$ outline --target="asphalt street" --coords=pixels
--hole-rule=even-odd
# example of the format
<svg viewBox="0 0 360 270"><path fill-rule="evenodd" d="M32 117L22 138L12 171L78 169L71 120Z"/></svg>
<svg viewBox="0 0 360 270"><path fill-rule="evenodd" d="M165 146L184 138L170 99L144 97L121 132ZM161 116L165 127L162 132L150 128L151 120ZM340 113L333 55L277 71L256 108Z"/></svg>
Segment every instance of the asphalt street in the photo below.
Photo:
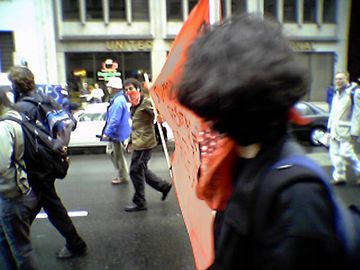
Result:
<svg viewBox="0 0 360 270"><path fill-rule="evenodd" d="M78 230L88 244L88 252L86 256L64 261L60 261L55 258L55 252L64 245L64 240L46 218L37 218L32 227L32 239L36 257L39 263L40 269L65 270L94 270L105 269L116 270L121 269L138 270L157 270L161 269L178 270L186 270L195 269L190 243L177 201L173 189L164 203L160 200L161 194L146 186L146 193L148 210L135 213L127 213L123 209L131 200L133 193L132 184L119 185L115 186L110 183L113 173L113 169L110 159L104 154L71 155L72 163L68 176L63 180L57 180L57 190L69 212L75 215L72 219ZM355 203L360 205L360 187L350 180L347 185L335 188L347 204ZM169 181L170 179L167 169L164 154L157 150L149 164L155 173ZM330 174L331 166L326 149L319 147L306 147L309 156L319 162ZM350 173L349 178L353 177Z"/></svg>
<svg viewBox="0 0 360 270"><path fill-rule="evenodd" d="M112 185L111 180L114 171L110 159L103 154L95 155L71 155L72 162L68 176L63 180L57 180L56 184L58 192L69 212L76 214L76 211L87 211L89 215L72 218L80 234L88 244L88 252L86 256L65 261L60 261L55 258L55 252L64 245L64 240L47 219L36 219L32 227L32 239L35 252L40 268L46 270L70 269L74 270L125 269L137 270L144 269L174 269L195 269L191 248L179 207L176 201L175 191L171 191L166 201L161 202L161 194L147 186L146 191L148 210L134 213L127 213L123 209L131 200L133 193L132 184ZM153 171L166 180L170 180L163 153L155 152L149 164Z"/></svg>

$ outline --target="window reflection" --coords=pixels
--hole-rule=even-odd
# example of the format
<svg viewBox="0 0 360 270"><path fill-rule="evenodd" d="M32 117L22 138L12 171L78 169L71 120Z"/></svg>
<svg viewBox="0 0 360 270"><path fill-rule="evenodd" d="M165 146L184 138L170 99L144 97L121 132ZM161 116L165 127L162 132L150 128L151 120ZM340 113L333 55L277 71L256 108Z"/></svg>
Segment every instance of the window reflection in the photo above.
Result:
<svg viewBox="0 0 360 270"><path fill-rule="evenodd" d="M199 1L195 0L189 0L189 14L191 11L197 3Z"/></svg>
<svg viewBox="0 0 360 270"><path fill-rule="evenodd" d="M323 0L324 5L323 8L323 22L326 23L336 23L336 0Z"/></svg>
<svg viewBox="0 0 360 270"><path fill-rule="evenodd" d="M110 19L110 20L114 19L117 20L121 19L125 20L126 19L125 6L125 0L109 0Z"/></svg>
<svg viewBox="0 0 360 270"><path fill-rule="evenodd" d="M78 1L70 0L62 0L62 16L63 20L76 20L80 21L80 17L79 10Z"/></svg>
<svg viewBox="0 0 360 270"><path fill-rule="evenodd" d="M284 0L284 22L296 22L296 0Z"/></svg>
<svg viewBox="0 0 360 270"><path fill-rule="evenodd" d="M103 19L103 12L102 1L94 0L87 0L86 3L86 14L87 20L98 20ZM73 1L76 2L78 1Z"/></svg>
<svg viewBox="0 0 360 270"><path fill-rule="evenodd" d="M182 1L180 0L167 0L166 5L167 3L166 9L167 7L167 20L183 20L182 13Z"/></svg>
<svg viewBox="0 0 360 270"><path fill-rule="evenodd" d="M305 23L312 23L316 22L316 0L304 0L304 16L303 18Z"/></svg>
<svg viewBox="0 0 360 270"><path fill-rule="evenodd" d="M149 21L149 13L148 0L132 0L132 16L134 21Z"/></svg>
<svg viewBox="0 0 360 270"><path fill-rule="evenodd" d="M277 17L277 1L275 0L264 0L264 13L266 17L278 18Z"/></svg>

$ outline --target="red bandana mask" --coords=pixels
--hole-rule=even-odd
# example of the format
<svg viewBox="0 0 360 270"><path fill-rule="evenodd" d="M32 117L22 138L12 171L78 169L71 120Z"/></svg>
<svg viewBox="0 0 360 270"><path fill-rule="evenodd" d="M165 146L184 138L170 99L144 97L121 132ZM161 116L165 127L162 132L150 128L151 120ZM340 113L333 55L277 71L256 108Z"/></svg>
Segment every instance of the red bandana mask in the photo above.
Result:
<svg viewBox="0 0 360 270"><path fill-rule="evenodd" d="M133 105L131 106L136 106L140 103L141 93L139 91L135 90L128 90L127 93L128 96L131 104Z"/></svg>

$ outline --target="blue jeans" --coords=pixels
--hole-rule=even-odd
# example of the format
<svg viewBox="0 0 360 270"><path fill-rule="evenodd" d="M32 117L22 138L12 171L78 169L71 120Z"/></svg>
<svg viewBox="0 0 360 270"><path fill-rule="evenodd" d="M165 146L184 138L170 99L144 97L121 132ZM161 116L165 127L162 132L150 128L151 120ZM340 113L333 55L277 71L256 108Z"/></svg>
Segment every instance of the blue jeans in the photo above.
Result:
<svg viewBox="0 0 360 270"><path fill-rule="evenodd" d="M34 192L30 192L29 194L20 196L13 198L5 198L0 196L0 269L6 270L19 269L30 270L38 268L34 258L30 238L30 218L31 214L38 203L38 199Z"/></svg>

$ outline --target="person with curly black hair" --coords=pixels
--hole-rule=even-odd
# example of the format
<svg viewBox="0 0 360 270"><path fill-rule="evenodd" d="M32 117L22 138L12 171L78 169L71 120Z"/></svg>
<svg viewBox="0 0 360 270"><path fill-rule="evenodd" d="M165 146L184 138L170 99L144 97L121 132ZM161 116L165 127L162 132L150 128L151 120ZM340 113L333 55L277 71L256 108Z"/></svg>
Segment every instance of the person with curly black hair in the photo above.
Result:
<svg viewBox="0 0 360 270"><path fill-rule="evenodd" d="M244 15L230 18L221 24L208 29L191 45L182 77L176 92L179 102L207 121L215 131L230 138L235 142L237 155L232 174L232 192L224 209L217 211L214 228L215 248L215 259L209 269L314 269L314 267L343 269L344 251L334 229L334 219L332 209L325 190L321 183L309 180L316 176L309 174L302 175L300 166L292 165L272 168L278 161L294 155L305 155L301 148L288 132L289 117L295 115L291 107L305 95L308 84L308 73L299 65L279 24L266 20L255 15ZM276 181L278 170L285 174L300 179L296 184L290 185L272 196L271 204L259 211L257 204L264 195L269 196L262 187L266 181ZM259 224L257 217L260 213L263 217L263 223Z"/></svg>

